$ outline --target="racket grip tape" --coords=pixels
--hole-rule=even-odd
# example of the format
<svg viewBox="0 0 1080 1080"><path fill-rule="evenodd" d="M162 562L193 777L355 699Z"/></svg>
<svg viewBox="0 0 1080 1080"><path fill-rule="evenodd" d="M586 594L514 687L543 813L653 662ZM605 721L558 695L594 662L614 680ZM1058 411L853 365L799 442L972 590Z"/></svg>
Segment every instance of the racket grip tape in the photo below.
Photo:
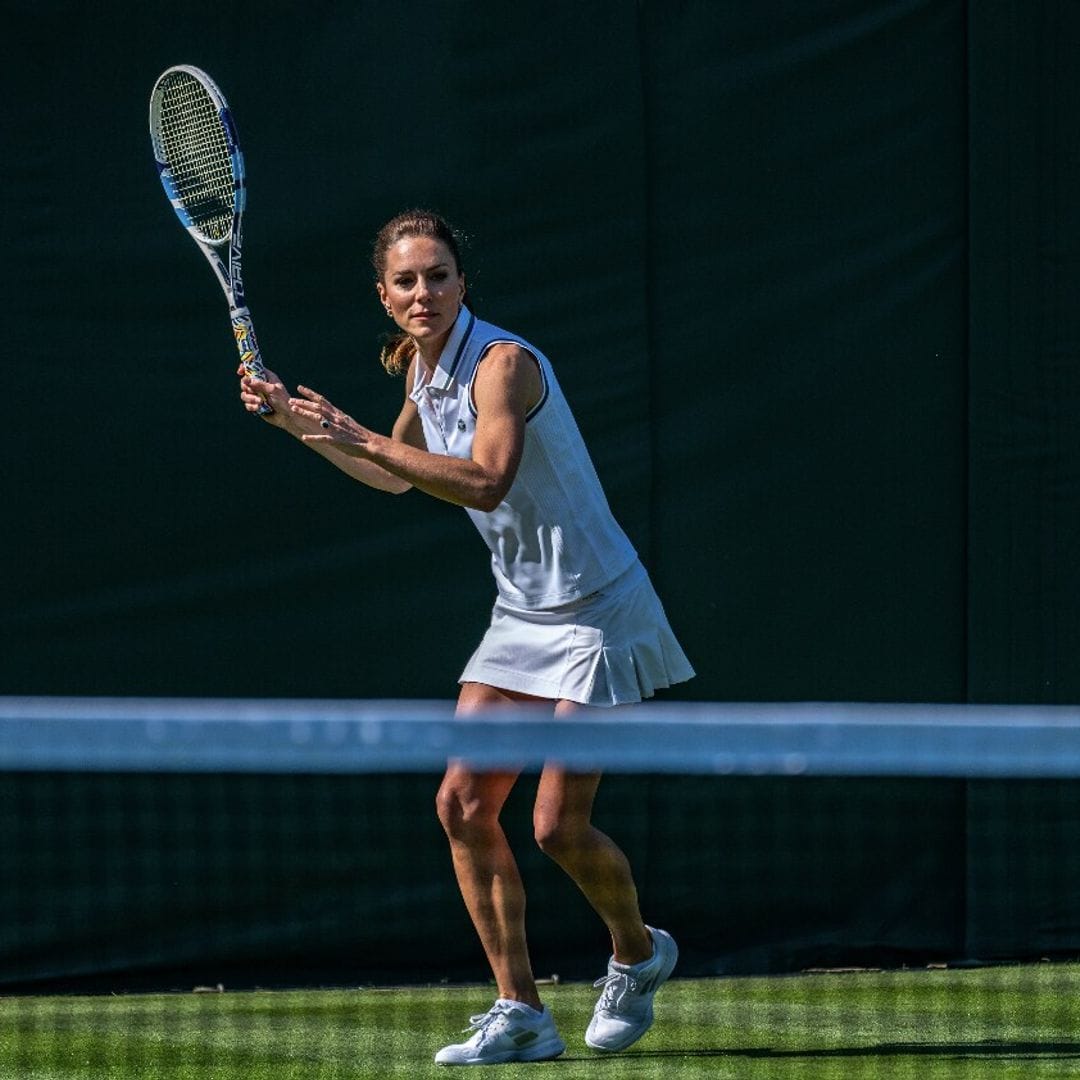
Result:
<svg viewBox="0 0 1080 1080"><path fill-rule="evenodd" d="M260 379L265 378L265 368L262 362L250 312L247 307L232 309L230 313L234 336L240 356L241 363L248 374ZM264 401L258 408L258 415L267 415L273 412L272 407Z"/></svg>

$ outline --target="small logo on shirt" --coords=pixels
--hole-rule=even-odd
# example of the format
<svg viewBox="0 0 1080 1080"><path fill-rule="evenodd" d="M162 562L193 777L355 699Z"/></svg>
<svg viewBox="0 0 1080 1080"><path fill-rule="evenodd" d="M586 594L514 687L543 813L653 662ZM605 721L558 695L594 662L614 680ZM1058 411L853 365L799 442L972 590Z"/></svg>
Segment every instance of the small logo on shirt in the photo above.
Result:
<svg viewBox="0 0 1080 1080"><path fill-rule="evenodd" d="M464 432L466 429L466 423L464 419L459 419L457 422L457 428L459 432Z"/></svg>

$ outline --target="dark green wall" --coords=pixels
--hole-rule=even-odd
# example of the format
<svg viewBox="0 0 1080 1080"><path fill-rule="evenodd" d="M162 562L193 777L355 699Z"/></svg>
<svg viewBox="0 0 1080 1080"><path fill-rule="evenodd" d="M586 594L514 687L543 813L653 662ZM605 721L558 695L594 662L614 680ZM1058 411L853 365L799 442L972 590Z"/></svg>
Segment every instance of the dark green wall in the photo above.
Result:
<svg viewBox="0 0 1080 1080"><path fill-rule="evenodd" d="M5 773L0 782L0 987L62 986L114 991L150 987L346 984L487 977L483 955L455 885L444 837L432 811L437 776L306 776ZM646 918L677 934L681 975L789 971L811 967L1075 956L1080 943L1080 816L1076 782L758 777L612 777L600 788L596 821L616 837L632 860ZM530 805L536 777L526 775L512 794L503 818L529 891L529 942L537 974L584 980L602 972L610 943L577 887L532 843Z"/></svg>
<svg viewBox="0 0 1080 1080"><path fill-rule="evenodd" d="M290 381L315 385L373 427L388 428L403 392L374 359L384 319L370 289L367 244L383 219L414 202L437 206L472 235L466 263L479 312L532 338L555 360L617 512L639 546L700 675L674 695L697 699L1074 700L1079 689L1076 544L1080 479L1075 138L1077 8L1070 4L920 2L621 3L432 3L419 36L413 14L392 4L227 4L197 24L144 5L9 4L2 112L4 163L1 362L7 387L2 692L446 697L483 626L493 591L483 550L461 512L416 495L393 499L364 491L238 409L226 312L207 266L173 221L153 173L146 131L147 92L165 65L193 61L219 78L236 111L251 175L245 278L267 360ZM455 626L434 651L416 643L436 594Z"/></svg>
<svg viewBox="0 0 1080 1080"><path fill-rule="evenodd" d="M969 694L972 701L1074 702L1080 699L1080 399L1080 159L1074 119L1080 106L1080 10L1075 3L975 4L970 41L971 69L969 520L968 568Z"/></svg>
<svg viewBox="0 0 1080 1080"><path fill-rule="evenodd" d="M1080 696L1080 305L1080 161L1073 123L1080 104L1080 8L1063 0L806 0L513 4L473 0L408 8L386 3L233 4L168 18L152 5L7 4L1 69L0 366L6 387L0 693L446 697L486 621L493 590L482 547L461 511L415 495L395 500L364 491L239 410L225 308L208 268L173 220L153 172L145 123L150 86L164 66L187 61L211 70L232 99L251 172L245 275L266 359L292 383L305 382L385 431L403 393L375 361L385 321L371 291L366 249L381 222L410 203L439 207L472 236L466 263L477 310L533 339L555 361L617 512L641 550L699 674L675 698L1073 702ZM649 910L678 926L698 967L774 967L868 950L966 955L1077 947L1067 902L1077 872L1049 855L1077 848L1070 792L1057 787L1009 796L990 787L726 782L651 791L652 819L628 832ZM101 790L88 778L56 813L34 814L49 790L14 778L2 788L13 858L59 850L68 891L19 871L7 878L4 978L203 963L207 921L225 960L250 970L260 957L341 959L341 925L397 875L395 905L436 894L456 911L426 777L385 791L374 781L334 782L335 811L361 839L384 819L426 829L409 864L341 849L338 832L289 838L259 894L220 892L204 921L171 921L170 881L188 911L207 899L192 867L233 883L237 859L267 850L237 799L264 811L259 785L183 792L232 823L223 835L176 816L168 786L149 805L126 780ZM683 823L696 806L717 834L704 862L687 855ZM478 958L461 916L440 962L468 969ZM536 918L574 902L534 852L552 901ZM104 802L82 843L63 823ZM792 896L789 875L817 869L816 892ZM540 923L535 940L546 957L564 930ZM312 783L295 777L284 801L311 796ZM1035 819L1047 844L1028 858ZM428 926L445 951L448 926Z"/></svg>

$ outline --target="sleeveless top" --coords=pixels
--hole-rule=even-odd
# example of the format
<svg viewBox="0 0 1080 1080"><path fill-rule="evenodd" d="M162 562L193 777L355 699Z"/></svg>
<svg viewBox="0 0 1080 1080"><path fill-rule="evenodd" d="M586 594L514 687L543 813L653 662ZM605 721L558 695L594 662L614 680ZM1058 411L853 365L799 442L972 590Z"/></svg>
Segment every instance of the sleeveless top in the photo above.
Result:
<svg viewBox="0 0 1080 1080"><path fill-rule="evenodd" d="M528 610L551 608L581 600L620 576L638 558L634 548L612 514L581 435L547 357L522 339L477 318L463 306L430 379L423 364L417 361L411 399L416 403L429 452L470 459L477 415L471 386L486 350L498 343L513 343L527 350L537 361L542 383L542 395L526 416L523 452L516 476L503 502L491 512L465 508L491 552L491 565L500 596L508 605Z"/></svg>

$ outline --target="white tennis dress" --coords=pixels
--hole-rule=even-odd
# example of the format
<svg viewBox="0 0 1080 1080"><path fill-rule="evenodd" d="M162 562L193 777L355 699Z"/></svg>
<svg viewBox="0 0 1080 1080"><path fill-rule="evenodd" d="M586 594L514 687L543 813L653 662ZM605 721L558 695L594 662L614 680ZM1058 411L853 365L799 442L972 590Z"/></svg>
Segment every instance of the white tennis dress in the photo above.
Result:
<svg viewBox="0 0 1080 1080"><path fill-rule="evenodd" d="M424 365L418 363L410 396L417 406L429 451L462 458L471 457L476 417L471 385L487 349L498 343L516 343L536 358L542 382L542 397L527 415L523 453L515 479L502 503L492 511L466 510L489 548L498 593L490 627L460 678L543 697L597 705L614 705L649 698L655 690L691 678L694 673L670 627L660 603L630 541L612 515L586 447L546 356L523 339L482 321L463 306L430 380Z"/></svg>

